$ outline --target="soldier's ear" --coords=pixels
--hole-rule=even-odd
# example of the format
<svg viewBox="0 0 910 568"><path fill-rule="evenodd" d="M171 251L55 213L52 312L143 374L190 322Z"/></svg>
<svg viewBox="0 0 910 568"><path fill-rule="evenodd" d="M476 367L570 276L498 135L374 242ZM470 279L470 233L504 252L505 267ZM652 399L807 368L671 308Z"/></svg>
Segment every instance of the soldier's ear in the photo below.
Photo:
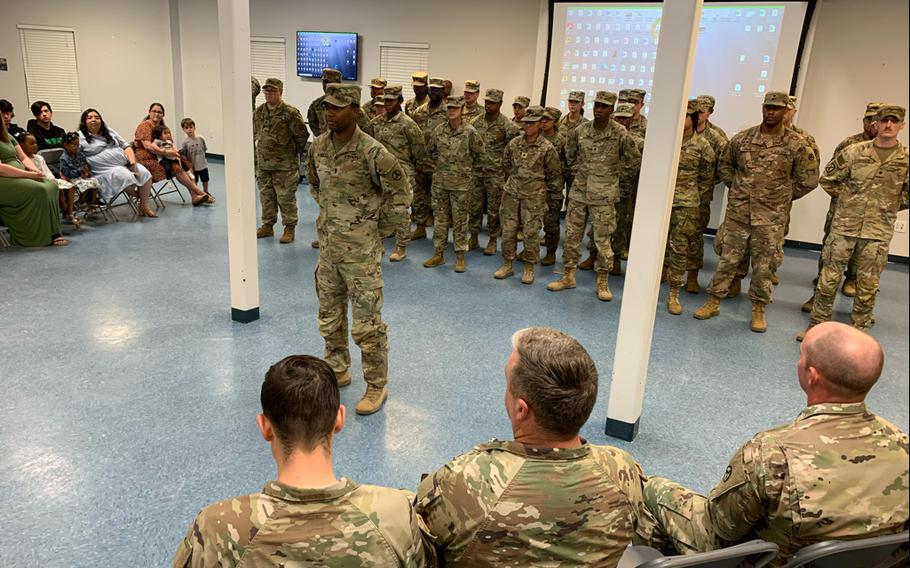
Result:
<svg viewBox="0 0 910 568"><path fill-rule="evenodd" d="M264 440L271 443L274 438L274 432L271 424L267 417L261 413L257 417L257 424L259 428L261 434Z"/></svg>
<svg viewBox="0 0 910 568"><path fill-rule="evenodd" d="M335 426L334 424L333 433L335 434L339 433L344 427L346 414L346 408L342 403L339 407L336 417Z"/></svg>

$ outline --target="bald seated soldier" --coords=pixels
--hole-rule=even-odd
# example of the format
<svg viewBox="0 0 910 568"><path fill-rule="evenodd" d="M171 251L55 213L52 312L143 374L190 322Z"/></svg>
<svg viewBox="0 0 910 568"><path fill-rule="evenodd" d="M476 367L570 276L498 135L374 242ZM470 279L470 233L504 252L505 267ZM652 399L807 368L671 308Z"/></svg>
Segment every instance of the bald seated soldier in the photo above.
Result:
<svg viewBox="0 0 910 568"><path fill-rule="evenodd" d="M630 454L615 447L592 445L578 435L596 402L598 375L593 359L576 339L554 329L537 327L520 330L512 336L512 351L505 368L505 408L515 440L486 442L459 456L422 481L418 489L416 507L430 538L449 567L552 566L576 566L584 564L615 568L626 547L650 534L652 528L640 526L642 471Z"/></svg>
<svg viewBox="0 0 910 568"><path fill-rule="evenodd" d="M434 561L433 549L424 545L408 492L378 486L360 485L347 478L337 478L333 470L333 439L344 428L346 413L332 369L324 360L308 355L292 355L270 366L261 389L262 412L256 417L260 433L269 446L277 467L277 480L267 482L261 492L222 501L205 507L196 517L179 546L173 562L174 568L193 568L251 566L385 566L414 567L431 565Z"/></svg>
<svg viewBox="0 0 910 568"><path fill-rule="evenodd" d="M383 95L384 89L388 83L386 79L382 77L376 77L371 80L370 87L370 100L363 105L363 111L369 120L378 115L374 107L378 103L377 99L381 100Z"/></svg>
<svg viewBox="0 0 910 568"><path fill-rule="evenodd" d="M908 435L868 410L863 400L881 375L884 357L881 347L871 336L844 324L829 322L812 328L801 345L796 369L799 384L807 397L807 406L792 423L758 433L735 453L719 484L705 497L664 478L652 477L646 483L644 492L645 506L659 524L651 543L682 555L701 552L757 538L778 544L782 561L804 546L827 540L848 540L897 533L906 529L908 521Z"/></svg>

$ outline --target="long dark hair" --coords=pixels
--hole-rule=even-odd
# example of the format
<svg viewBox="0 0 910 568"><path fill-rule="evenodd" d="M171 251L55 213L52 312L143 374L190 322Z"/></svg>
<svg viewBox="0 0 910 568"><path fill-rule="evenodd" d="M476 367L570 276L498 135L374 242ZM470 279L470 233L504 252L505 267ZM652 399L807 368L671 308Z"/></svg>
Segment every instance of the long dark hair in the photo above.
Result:
<svg viewBox="0 0 910 568"><path fill-rule="evenodd" d="M88 143L92 141L93 136L86 125L86 119L88 115L93 112L98 114L101 124L99 134L108 144L112 143L113 139L106 125L100 112L93 108L87 108L82 114L80 118L79 129Z"/></svg>
<svg viewBox="0 0 910 568"><path fill-rule="evenodd" d="M9 138L5 124L2 119L1 121L0 119L0 141L6 142L8 143L9 142Z"/></svg>

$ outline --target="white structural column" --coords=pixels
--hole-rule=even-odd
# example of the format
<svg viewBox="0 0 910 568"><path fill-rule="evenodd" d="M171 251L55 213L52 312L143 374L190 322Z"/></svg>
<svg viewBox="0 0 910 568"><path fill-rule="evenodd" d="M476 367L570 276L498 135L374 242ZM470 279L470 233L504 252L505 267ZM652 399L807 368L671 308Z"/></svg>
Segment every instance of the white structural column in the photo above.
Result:
<svg viewBox="0 0 910 568"><path fill-rule="evenodd" d="M652 341L652 336L668 227L674 192L685 111L688 98L699 23L703 5L703 0L664 0L648 124L631 240L632 244L624 283L605 434L630 441L637 435Z"/></svg>
<svg viewBox="0 0 910 568"><path fill-rule="evenodd" d="M249 0L218 0L218 16L222 89L223 123L227 220L232 320L247 323L259 319L259 282L256 235L255 179L253 153L253 133L250 84L251 70Z"/></svg>

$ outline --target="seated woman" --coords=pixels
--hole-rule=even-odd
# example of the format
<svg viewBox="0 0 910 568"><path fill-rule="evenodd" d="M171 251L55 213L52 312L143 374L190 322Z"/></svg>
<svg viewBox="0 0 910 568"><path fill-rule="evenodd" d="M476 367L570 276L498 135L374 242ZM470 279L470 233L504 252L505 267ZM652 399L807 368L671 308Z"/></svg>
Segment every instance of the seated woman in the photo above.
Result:
<svg viewBox="0 0 910 568"><path fill-rule="evenodd" d="M137 160L150 172L154 182L174 177L190 192L193 205L198 205L204 202L214 203L215 199L197 186L193 180L181 166L179 151L172 146L168 148L162 148L155 145L153 132L156 127L163 125L164 115L164 107L159 103L153 103L149 108L148 115L136 128L134 139ZM162 157L173 161L167 171L159 161Z"/></svg>
<svg viewBox="0 0 910 568"><path fill-rule="evenodd" d="M60 226L60 212L58 202L58 189L54 182L45 179L19 146L17 141L8 134L5 123L0 120L0 184L0 219L7 227L14 243L23 246L45 246L49 245L62 246L68 245L69 241L62 237Z"/></svg>
<svg viewBox="0 0 910 568"><path fill-rule="evenodd" d="M107 201L125 189L130 195L139 198L139 215L153 218L158 216L149 208L149 200L152 177L148 170L137 162L132 147L116 131L107 128L100 113L95 109L90 108L83 112L80 119L80 145L85 155L91 174L98 182L101 195Z"/></svg>

